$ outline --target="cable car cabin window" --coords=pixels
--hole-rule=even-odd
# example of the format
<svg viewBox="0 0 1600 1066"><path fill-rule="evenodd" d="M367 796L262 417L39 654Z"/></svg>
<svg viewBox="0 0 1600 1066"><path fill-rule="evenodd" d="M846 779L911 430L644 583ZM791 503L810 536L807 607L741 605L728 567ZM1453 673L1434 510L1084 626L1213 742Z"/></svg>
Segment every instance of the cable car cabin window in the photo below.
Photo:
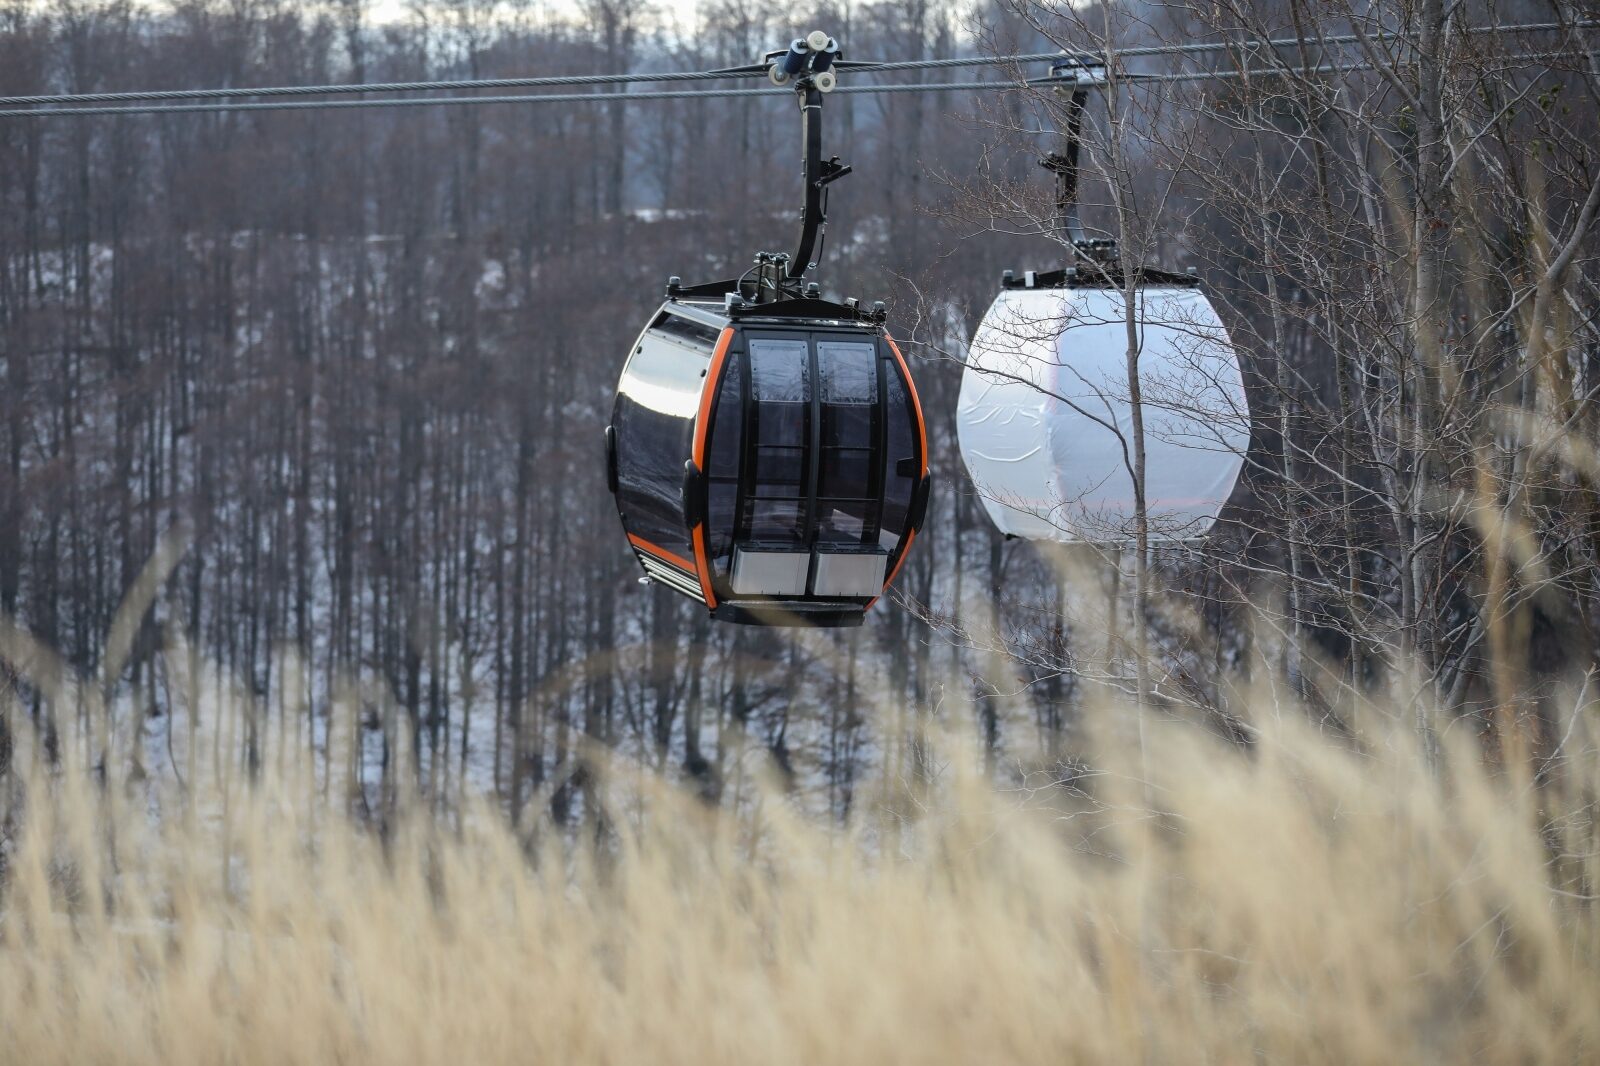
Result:
<svg viewBox="0 0 1600 1066"><path fill-rule="evenodd" d="M877 399L877 378L875 364L875 344L869 343L817 340L818 369L823 404L838 404L872 405Z"/></svg>
<svg viewBox="0 0 1600 1066"><path fill-rule="evenodd" d="M818 340L816 344L820 399L821 425L817 512L817 544L823 547L843 548L875 543L879 525L877 479L879 464L875 463L879 419L876 344L870 343Z"/></svg>
<svg viewBox="0 0 1600 1066"><path fill-rule="evenodd" d="M616 436L618 499L627 532L660 550L687 561L693 554L682 517L681 492L684 459L691 453L704 373L709 364L710 349L653 327L643 335L621 378L613 420Z"/></svg>
<svg viewBox="0 0 1600 1066"><path fill-rule="evenodd" d="M717 574L725 578L729 571L738 508L741 467L744 365L742 359L732 356L726 360L709 434L707 457L708 500L707 549Z"/></svg>
<svg viewBox="0 0 1600 1066"><path fill-rule="evenodd" d="M661 313L651 327L651 331L683 342L693 347L703 347L709 351L714 348L718 338L718 330L702 323L672 313Z"/></svg>
<svg viewBox="0 0 1600 1066"><path fill-rule="evenodd" d="M897 365L885 347L879 358L886 401L887 423L886 442L881 470L884 480L883 507L878 544L891 552L898 546L920 470L915 414Z"/></svg>
<svg viewBox="0 0 1600 1066"><path fill-rule="evenodd" d="M805 546L808 494L806 460L810 413L810 359L806 340L757 336L749 341L751 384L750 422L746 433L751 476L742 523L748 540L767 547L800 550Z"/></svg>

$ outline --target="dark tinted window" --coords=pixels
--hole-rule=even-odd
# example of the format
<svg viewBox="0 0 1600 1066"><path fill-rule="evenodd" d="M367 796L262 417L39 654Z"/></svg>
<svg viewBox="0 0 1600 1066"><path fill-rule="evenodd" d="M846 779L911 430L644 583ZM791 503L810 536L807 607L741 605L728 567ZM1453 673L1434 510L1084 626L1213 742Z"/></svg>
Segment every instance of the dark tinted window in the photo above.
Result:
<svg viewBox="0 0 1600 1066"><path fill-rule="evenodd" d="M685 462L691 457L694 427L709 350L686 344L651 328L630 358L621 380L613 418L616 435L619 504L627 531L687 560L693 554L682 518L680 494Z"/></svg>
<svg viewBox="0 0 1600 1066"><path fill-rule="evenodd" d="M876 346L870 342L818 339L816 346L821 405L821 452L819 466L817 513L817 537L819 545L844 546L871 542L876 536L878 466L876 462L878 421Z"/></svg>
<svg viewBox="0 0 1600 1066"><path fill-rule="evenodd" d="M720 333L718 329L684 317L664 312L651 327L651 333L669 337L694 347L703 347L709 351L714 348Z"/></svg>
<svg viewBox="0 0 1600 1066"><path fill-rule="evenodd" d="M743 519L750 541L770 547L798 547L804 544L809 471L806 465L809 438L811 372L809 346L805 339L752 336L748 346L752 404L748 423L750 476Z"/></svg>
<svg viewBox="0 0 1600 1066"><path fill-rule="evenodd" d="M807 389L809 383L810 371L806 341L797 339L758 338L751 338L749 346L752 376L753 398L758 401L785 402L803 402L808 398Z"/></svg>
<svg viewBox="0 0 1600 1066"><path fill-rule="evenodd" d="M884 496L879 544L893 551L905 533L906 519L915 482L920 473L916 416L898 365L886 346L882 345L880 361L885 388L886 448L883 458Z"/></svg>
<svg viewBox="0 0 1600 1066"><path fill-rule="evenodd" d="M834 341L819 339L817 345L818 374L822 388L821 401L826 404L850 404L871 405L876 401L875 347L872 343Z"/></svg>
<svg viewBox="0 0 1600 1066"><path fill-rule="evenodd" d="M717 573L725 576L729 567L738 500L743 450L743 415L741 391L744 377L743 361L739 353L731 352L724 362L723 376L713 414L706 455L706 473L708 480L708 516L707 549Z"/></svg>

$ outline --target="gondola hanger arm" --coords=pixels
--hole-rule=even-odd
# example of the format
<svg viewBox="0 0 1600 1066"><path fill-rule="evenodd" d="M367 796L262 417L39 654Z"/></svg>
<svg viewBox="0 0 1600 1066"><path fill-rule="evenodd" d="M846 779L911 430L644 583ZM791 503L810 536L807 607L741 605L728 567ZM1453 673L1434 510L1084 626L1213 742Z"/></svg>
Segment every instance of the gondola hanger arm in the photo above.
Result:
<svg viewBox="0 0 1600 1066"><path fill-rule="evenodd" d="M833 68L841 56L838 41L819 30L792 41L788 49L766 54L769 81L776 86L792 86L802 115L802 160L804 199L801 211L801 231L796 251L782 266L782 288L792 291L816 264L814 258L826 220L824 192L829 184L851 173L852 168L835 156L824 158L822 152L822 98L838 84Z"/></svg>

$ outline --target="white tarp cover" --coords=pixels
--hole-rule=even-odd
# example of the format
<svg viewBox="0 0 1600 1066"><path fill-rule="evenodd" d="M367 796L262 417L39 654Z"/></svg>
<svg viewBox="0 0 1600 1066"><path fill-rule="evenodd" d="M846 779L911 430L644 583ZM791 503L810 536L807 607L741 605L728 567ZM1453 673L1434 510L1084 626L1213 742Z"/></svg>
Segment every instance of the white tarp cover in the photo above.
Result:
<svg viewBox="0 0 1600 1066"><path fill-rule="evenodd" d="M993 521L1002 532L1033 540L1122 543L1133 539L1132 422L1127 367L1128 341L1123 294L1113 289L1005 289L987 312L971 343L958 404L958 432L962 457ZM1139 292L1139 373L1145 426L1147 505L1153 542L1204 536L1237 483L1250 433L1250 420L1236 352L1210 302L1197 288L1146 288Z"/></svg>

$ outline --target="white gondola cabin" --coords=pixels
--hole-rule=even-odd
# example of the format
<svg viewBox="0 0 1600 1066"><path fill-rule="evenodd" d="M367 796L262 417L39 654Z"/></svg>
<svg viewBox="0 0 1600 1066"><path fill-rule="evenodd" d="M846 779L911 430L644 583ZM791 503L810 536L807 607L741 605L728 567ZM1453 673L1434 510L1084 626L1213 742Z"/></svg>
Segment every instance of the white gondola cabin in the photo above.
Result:
<svg viewBox="0 0 1600 1066"><path fill-rule="evenodd" d="M1133 391L1129 386L1126 300L1120 288L1070 271L1007 281L978 328L969 349L959 398L957 423L961 454L988 513L1002 533L1031 540L1110 543L1131 541L1134 532ZM1136 289L1138 371L1146 453L1146 505L1152 542L1188 540L1206 535L1236 485L1251 432L1246 397L1235 349L1211 304L1189 276L1160 274Z"/></svg>
<svg viewBox="0 0 1600 1066"><path fill-rule="evenodd" d="M990 517L1004 534L1031 540L1124 545L1136 540L1136 441L1143 439L1146 533L1152 542L1186 541L1205 536L1235 488L1250 438L1250 417L1238 357L1225 328L1193 274L1124 267L1115 240L1087 238L1079 217L1078 192L1082 128L1089 94L1108 88L1104 65L1096 59L1066 56L1053 65L1051 76L1066 103L1061 119L1063 150L1040 160L1057 178L1055 226L1075 265L1015 278L1009 271L970 343L958 404L958 436L962 458Z"/></svg>

